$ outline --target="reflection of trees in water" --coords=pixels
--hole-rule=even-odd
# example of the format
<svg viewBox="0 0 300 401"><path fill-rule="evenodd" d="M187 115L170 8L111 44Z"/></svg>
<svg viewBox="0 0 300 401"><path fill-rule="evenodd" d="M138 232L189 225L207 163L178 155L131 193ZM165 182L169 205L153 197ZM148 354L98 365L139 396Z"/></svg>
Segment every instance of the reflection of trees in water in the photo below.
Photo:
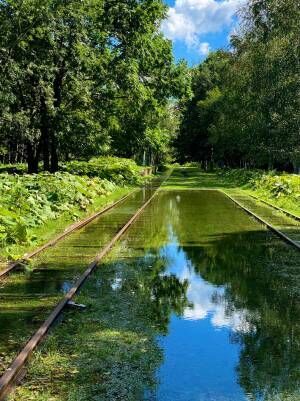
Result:
<svg viewBox="0 0 300 401"><path fill-rule="evenodd" d="M300 310L295 285L300 274L295 269L299 264L294 251L289 249L279 241L262 232L227 235L216 241L210 246L204 248L198 247L183 247L184 252L191 261L195 269L204 279L213 284L225 286L224 296L213 299L213 303L226 305L226 314L229 316L238 310L247 312L243 314L245 330L234 332L230 340L240 343L241 347L240 359L238 368L239 380L246 393L251 394L254 399L271 399L271 394L280 394L280 400L284 400L284 393L292 394L299 385L300 336L299 327Z"/></svg>
<svg viewBox="0 0 300 401"><path fill-rule="evenodd" d="M237 369L241 386L255 400L273 400L269 394L276 394L279 401L285 400L283 393L294 394L298 386L297 377L300 355L300 344L299 321L300 313L297 292L297 284L299 280L299 259L295 253L269 233L262 231L239 232L207 237L207 245L199 245L200 230L195 228L199 223L196 215L190 212L189 197L181 196L180 202L172 194L163 194L152 203L148 213L143 216L125 239L126 269L117 269L122 280L121 291L135 291L136 301L140 303L142 318L146 317L151 324L155 323L160 332L166 333L171 313L182 315L188 305L187 294L188 283L179 281L175 276L164 276L167 263L161 253L161 248L169 242L170 226L179 242L186 243L188 239L191 245L180 246L198 274L209 283L224 287L224 293L213 295L211 301L216 305L223 304L226 316L233 316L236 311L242 311L241 330L232 331L230 340L241 345L240 360Z"/></svg>
<svg viewBox="0 0 300 401"><path fill-rule="evenodd" d="M168 330L168 326L171 313L175 313L180 317L183 313L185 308L189 305L186 294L188 286L188 281L186 280L181 283L175 275L165 276L161 276L157 275L152 281L149 286L151 295L151 307L153 316L157 325L162 333L166 334Z"/></svg>
<svg viewBox="0 0 300 401"><path fill-rule="evenodd" d="M157 334L163 334L167 333L170 317L173 312L181 314L187 304L186 290L188 282L181 282L174 276L163 276L166 266L166 260L160 257L157 250L149 251L144 258L139 248L135 249L130 248L130 253L124 250L124 257L116 250L112 256L102 264L96 285L99 290L100 297L105 300L105 307L112 315L107 324L110 329L121 334L114 341L122 343L123 333L125 337L129 333L134 333L134 338L139 338L140 346L134 347L134 354L128 358L121 353L117 358L120 370L119 375L121 378L126 364L133 364L133 369L138 369L139 375L137 382L133 383L135 396L129 399L142 400L145 388L151 393L156 387L156 375L157 369L162 363L163 355L156 339ZM119 391L118 387L111 391Z"/></svg>
<svg viewBox="0 0 300 401"><path fill-rule="evenodd" d="M181 281L174 275L164 275L166 268L167 260L162 257L157 249L149 251L145 257L139 255L139 250L137 250L137 257L133 256L135 252L131 248L131 255L124 260L114 261L114 274L110 279L109 285L113 287L117 277L117 290L126 293L134 293L135 299L141 306L141 313L143 317L147 316L148 321L158 329L159 333L163 334L167 334L170 317L172 313L179 315L183 314L185 308L189 305L186 294L187 292L188 284L187 280Z"/></svg>

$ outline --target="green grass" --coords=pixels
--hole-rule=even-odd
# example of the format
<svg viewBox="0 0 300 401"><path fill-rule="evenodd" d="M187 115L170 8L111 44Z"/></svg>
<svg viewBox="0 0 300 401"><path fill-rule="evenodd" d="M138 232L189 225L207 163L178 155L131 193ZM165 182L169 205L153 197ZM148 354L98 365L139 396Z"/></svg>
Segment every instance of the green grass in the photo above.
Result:
<svg viewBox="0 0 300 401"><path fill-rule="evenodd" d="M2 180L0 224L0 269L4 267L7 260L21 258L23 254L31 251L65 230L70 225L90 215L123 196L132 190L132 186L120 186L107 182L103 183L98 179L70 176L70 181L63 173L62 177L45 176L40 181L40 177L25 176L19 177L1 176ZM39 182L37 190L32 190L30 186L36 181ZM5 190L8 180L10 185ZM51 199L53 194L55 201Z"/></svg>
<svg viewBox="0 0 300 401"><path fill-rule="evenodd" d="M163 189L168 190L180 189L184 190L208 188L214 189L215 188L230 188L233 186L232 183L222 179L222 178L215 173L207 173L202 171L197 167L178 167L180 168L175 168L170 178L163 184Z"/></svg>
<svg viewBox="0 0 300 401"><path fill-rule="evenodd" d="M164 217L168 215L169 201L161 202L157 196L136 226L132 226L125 237L117 244L82 288L74 300L87 306L85 310L67 310L58 325L52 328L48 336L28 364L27 374L22 385L10 396L9 401L142 401L145 389L155 389L157 369L164 359L156 335L168 334L170 313L176 313L180 316L187 305L187 282L179 282L162 274L169 262L161 251L168 240L168 226ZM230 228L226 236L214 235L214 247L208 245L206 252L202 249L197 263L196 241L210 228L211 234L217 229L213 218L199 225L199 215L191 214L189 206L180 213L174 213L174 227L176 234L182 243L189 238L194 246L188 248L191 262L198 265L204 279L217 285L226 282L234 304L254 312L250 322L257 320L259 328L265 325L270 331L261 334L262 341L256 343L254 338L253 352L256 357L257 344L265 353L260 355L260 361L265 361L266 370L259 371L263 378L272 379L268 369L270 356L263 340L274 337L274 344L278 340L281 348L281 332L289 331L291 315L288 323L280 313L282 307L288 313L293 309L285 300L291 300L292 306L299 290L298 254L270 233L266 239L266 246L260 247L256 231L265 236L256 223L243 214L235 221L242 226L246 221L245 233L236 225L229 213L225 213ZM215 215L216 205L208 203L222 233L225 225L219 218L225 212ZM297 396L283 394L280 399L295 401ZM271 292L262 292L266 281ZM244 234L245 247L239 248ZM248 230L253 227L253 236ZM247 331L244 336L249 339ZM255 268L258 262L260 269ZM220 269L225 276L220 275ZM267 341L268 346L273 342ZM240 269L236 269L235 262Z"/></svg>
<svg viewBox="0 0 300 401"><path fill-rule="evenodd" d="M0 166L0 270L7 261L18 259L28 252L44 243L72 223L90 214L127 193L134 186L141 184L146 178L141 176L142 167L136 165L134 160L114 157L101 157L86 161L72 161L60 167L63 171L55 174L43 173L30 175L23 172L11 174L17 166ZM18 166L24 168L24 164Z"/></svg>

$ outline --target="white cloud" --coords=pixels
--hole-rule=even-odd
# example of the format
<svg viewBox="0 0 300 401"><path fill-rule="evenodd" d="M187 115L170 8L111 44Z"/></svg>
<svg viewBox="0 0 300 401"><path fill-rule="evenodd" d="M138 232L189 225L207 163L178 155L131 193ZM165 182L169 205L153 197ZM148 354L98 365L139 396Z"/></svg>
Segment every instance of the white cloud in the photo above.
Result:
<svg viewBox="0 0 300 401"><path fill-rule="evenodd" d="M191 268L186 265L181 267L181 271L177 276L181 281L188 280L189 284L187 292L188 299L192 304L192 306L185 309L183 317L188 320L200 320L208 318L213 326L216 328L222 328L226 327L235 332L242 332L244 333L254 331L255 329L249 322L251 319L251 313L245 309L236 309L231 305L227 305L227 301L224 292L225 291L223 287L218 287L210 284L197 275Z"/></svg>
<svg viewBox="0 0 300 401"><path fill-rule="evenodd" d="M200 43L199 49L199 53L204 56L207 56L209 54L210 50L210 46L208 42L204 42Z"/></svg>
<svg viewBox="0 0 300 401"><path fill-rule="evenodd" d="M234 20L234 16L241 5L243 4L244 0L176 0L175 5L169 9L167 18L162 25L162 29L166 37L174 41L183 41L188 47L200 49L200 53L205 55L204 48L208 54L208 46L204 47L204 43L201 43L200 36L222 31L225 28L232 27Z"/></svg>

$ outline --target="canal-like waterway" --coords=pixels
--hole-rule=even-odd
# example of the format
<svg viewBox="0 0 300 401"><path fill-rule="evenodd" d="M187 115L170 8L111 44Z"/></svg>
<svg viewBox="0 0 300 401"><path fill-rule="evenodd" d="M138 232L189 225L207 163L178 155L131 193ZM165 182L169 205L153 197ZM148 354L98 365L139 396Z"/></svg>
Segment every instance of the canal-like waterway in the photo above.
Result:
<svg viewBox="0 0 300 401"><path fill-rule="evenodd" d="M136 191L125 200L81 229L75 231L52 247L47 249L25 266L14 272L0 282L0 374L7 368L9 364L33 334L49 315L54 307L73 286L76 281L94 258L133 215L153 194L165 176L161 176L155 179L145 187Z"/></svg>

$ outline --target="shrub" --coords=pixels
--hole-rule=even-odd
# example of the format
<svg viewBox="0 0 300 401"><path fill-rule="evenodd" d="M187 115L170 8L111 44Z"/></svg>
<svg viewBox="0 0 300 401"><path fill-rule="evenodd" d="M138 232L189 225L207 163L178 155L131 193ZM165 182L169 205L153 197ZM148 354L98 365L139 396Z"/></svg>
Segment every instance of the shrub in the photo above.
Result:
<svg viewBox="0 0 300 401"><path fill-rule="evenodd" d="M81 177L64 172L52 175L47 173L32 175L25 174L21 176L19 175L0 174L0 195L1 199L0 214L0 240L2 248L11 244L29 243L36 239L31 233L33 228L42 225L45 221L56 219L64 213L70 214L72 218L78 217L75 211L82 210L86 210L88 206L92 204L95 198L102 195L107 195L116 188L116 184L104 179Z"/></svg>
<svg viewBox="0 0 300 401"><path fill-rule="evenodd" d="M113 157L101 157L97 158L94 158L89 161L72 161L67 163L62 167L64 171L77 175L85 175L91 177L98 177L102 179L106 179L115 183L118 185L133 184L138 184L141 180L141 172L142 168L138 166L133 160L129 159Z"/></svg>

